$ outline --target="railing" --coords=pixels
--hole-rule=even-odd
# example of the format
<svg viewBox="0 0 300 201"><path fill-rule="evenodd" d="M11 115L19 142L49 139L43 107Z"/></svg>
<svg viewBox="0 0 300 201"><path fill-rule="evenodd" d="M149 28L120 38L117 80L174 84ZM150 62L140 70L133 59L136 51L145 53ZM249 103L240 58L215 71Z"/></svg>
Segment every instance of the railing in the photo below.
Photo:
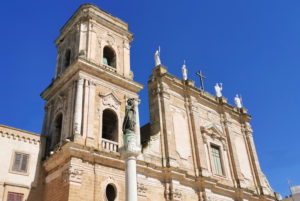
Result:
<svg viewBox="0 0 300 201"><path fill-rule="evenodd" d="M118 152L118 143L113 141L102 138L102 143L101 141L102 147L102 148L113 152Z"/></svg>
<svg viewBox="0 0 300 201"><path fill-rule="evenodd" d="M102 64L102 67L107 70L113 72L117 73L115 72L117 72L116 68L110 66L105 64Z"/></svg>

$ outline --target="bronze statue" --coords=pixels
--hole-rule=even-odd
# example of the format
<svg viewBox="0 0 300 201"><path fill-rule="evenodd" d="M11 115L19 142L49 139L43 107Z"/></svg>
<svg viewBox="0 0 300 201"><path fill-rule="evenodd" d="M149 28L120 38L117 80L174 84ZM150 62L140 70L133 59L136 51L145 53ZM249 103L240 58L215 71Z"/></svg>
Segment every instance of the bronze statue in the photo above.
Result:
<svg viewBox="0 0 300 201"><path fill-rule="evenodd" d="M127 103L125 111L125 117L123 123L123 133L124 135L129 134L134 134L135 132L136 117L136 113L134 105L134 100L135 99L131 98L127 100Z"/></svg>

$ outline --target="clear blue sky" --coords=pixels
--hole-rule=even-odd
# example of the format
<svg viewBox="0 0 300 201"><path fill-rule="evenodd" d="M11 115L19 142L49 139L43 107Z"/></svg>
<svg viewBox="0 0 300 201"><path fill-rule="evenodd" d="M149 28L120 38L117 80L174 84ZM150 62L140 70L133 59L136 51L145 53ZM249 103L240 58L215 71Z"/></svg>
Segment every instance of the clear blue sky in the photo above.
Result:
<svg viewBox="0 0 300 201"><path fill-rule="evenodd" d="M59 29L82 3L93 3L110 13L128 22L135 38L131 50L131 61L132 69L135 74L135 80L145 85L145 89L140 94L142 101L140 111L141 125L145 124L149 119L147 92L146 83L154 65L153 54L156 48L160 45L162 63L168 67L169 72L177 76L181 76L180 71L182 61L186 59L189 72L189 78L194 80L199 85L195 72L201 69L207 77L205 84L208 91L213 93L213 87L216 82L222 82L224 86L223 94L231 102L236 93L242 94L245 106L253 117L252 124L254 131L254 136L261 165L273 188L283 195L288 194L287 178L293 181L295 185L300 183L300 151L299 147L300 123L300 89L300 0L198 0L182 1L166 0L162 1L154 0L142 1L138 0L118 1L114 0L100 1L90 1L76 0L64 1L58 0L44 1L32 0L22 1L10 0L1 2L1 26L0 39L1 43L0 54L1 61L0 76L0 90L1 94L0 105L0 123L35 132L40 132L43 118L43 101L39 96L40 92L49 84L55 69L56 50L53 42L59 33Z"/></svg>

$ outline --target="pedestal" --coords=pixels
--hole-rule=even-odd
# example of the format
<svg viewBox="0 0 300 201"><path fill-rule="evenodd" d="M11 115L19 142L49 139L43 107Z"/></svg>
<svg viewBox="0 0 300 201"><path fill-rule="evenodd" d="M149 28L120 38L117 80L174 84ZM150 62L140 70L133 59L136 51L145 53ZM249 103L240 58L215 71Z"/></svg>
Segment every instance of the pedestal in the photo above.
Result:
<svg viewBox="0 0 300 201"><path fill-rule="evenodd" d="M122 158L125 160L125 166L126 164L125 171L125 179L126 197L126 201L137 201L137 186L136 165L136 160L141 151L140 145L137 143L137 139L135 134L127 134L125 135L124 136L124 146L120 150Z"/></svg>

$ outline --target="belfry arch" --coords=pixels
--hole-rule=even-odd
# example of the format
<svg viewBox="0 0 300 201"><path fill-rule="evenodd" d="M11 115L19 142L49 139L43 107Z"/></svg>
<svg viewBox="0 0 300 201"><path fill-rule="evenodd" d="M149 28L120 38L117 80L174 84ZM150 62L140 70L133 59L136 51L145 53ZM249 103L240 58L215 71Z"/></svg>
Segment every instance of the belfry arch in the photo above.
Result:
<svg viewBox="0 0 300 201"><path fill-rule="evenodd" d="M109 46L105 46L103 49L103 58L102 60L103 64L107 65L111 67L116 68L116 54L114 50L114 49Z"/></svg>
<svg viewBox="0 0 300 201"><path fill-rule="evenodd" d="M106 139L111 141L118 142L118 119L117 115L113 110L109 109L105 109L103 112L102 117L102 138Z"/></svg>

